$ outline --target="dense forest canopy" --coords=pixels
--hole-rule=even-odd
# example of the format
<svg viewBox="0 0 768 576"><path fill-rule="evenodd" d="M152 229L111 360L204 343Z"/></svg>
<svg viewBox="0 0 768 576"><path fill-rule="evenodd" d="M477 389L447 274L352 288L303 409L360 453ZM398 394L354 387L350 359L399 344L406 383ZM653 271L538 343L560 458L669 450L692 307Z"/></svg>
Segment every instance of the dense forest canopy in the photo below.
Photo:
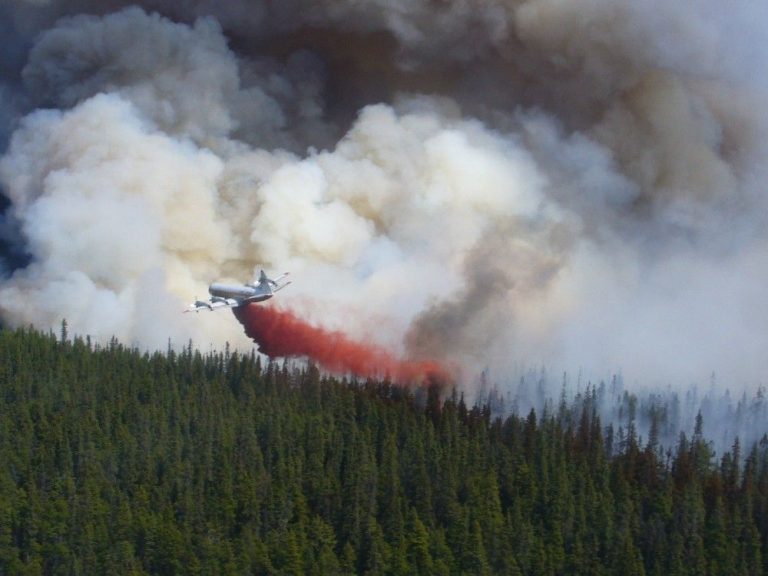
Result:
<svg viewBox="0 0 768 576"><path fill-rule="evenodd" d="M681 435L673 450L661 451L656 430L641 444L634 426L603 425L596 410L594 389L554 409L493 419L489 406L468 405L460 393L435 389L406 390L384 382L342 380L322 375L316 368L262 362L258 356L228 351L202 354L189 346L183 352L143 353L114 341L98 348L86 340L24 330L0 332L0 574L636 574L764 574L768 567L768 442L739 445L716 459L698 418L691 433Z"/></svg>

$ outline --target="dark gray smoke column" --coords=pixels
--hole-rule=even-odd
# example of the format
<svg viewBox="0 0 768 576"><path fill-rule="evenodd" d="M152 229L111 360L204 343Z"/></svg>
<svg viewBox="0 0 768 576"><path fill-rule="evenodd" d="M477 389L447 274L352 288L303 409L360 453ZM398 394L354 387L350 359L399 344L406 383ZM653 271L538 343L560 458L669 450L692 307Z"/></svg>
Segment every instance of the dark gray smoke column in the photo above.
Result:
<svg viewBox="0 0 768 576"><path fill-rule="evenodd" d="M709 0L675 2L615 0L496 2L366 2L337 0L280 2L73 2L17 1L0 7L4 46L0 54L0 134L13 134L0 162L0 185L12 204L7 216L31 257L30 265L9 274L0 287L0 311L6 323L56 326L65 315L73 330L165 347L167 339L244 342L236 327L211 315L191 323L176 312L215 278L245 281L260 267L291 270L297 280L284 303L317 322L361 338L459 362L471 372L489 366L501 379L519 364L604 372L622 367L629 380L689 383L717 371L728 385L756 384L768 370L768 306L761 290L768 278L765 182L766 84L756 72L768 62L764 39L768 10L743 1L727 8Z"/></svg>

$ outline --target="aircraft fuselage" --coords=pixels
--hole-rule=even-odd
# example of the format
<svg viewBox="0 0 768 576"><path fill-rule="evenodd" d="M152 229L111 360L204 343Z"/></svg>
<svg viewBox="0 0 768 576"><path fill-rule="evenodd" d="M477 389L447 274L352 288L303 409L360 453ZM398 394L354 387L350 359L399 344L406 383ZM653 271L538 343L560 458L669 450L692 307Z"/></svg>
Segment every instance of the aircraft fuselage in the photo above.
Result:
<svg viewBox="0 0 768 576"><path fill-rule="evenodd" d="M249 302L258 302L266 300L272 297L273 293L257 286L224 284L220 283L214 283L209 286L209 292L212 296L226 299L230 298L239 299Z"/></svg>
<svg viewBox="0 0 768 576"><path fill-rule="evenodd" d="M211 311L223 308L233 308L270 299L278 291L285 287L290 281L285 280L286 273L275 279L268 278L262 269L257 281L240 285L218 283L214 283L209 286L210 298L205 301L197 300L188 306L184 312L198 312L203 309Z"/></svg>

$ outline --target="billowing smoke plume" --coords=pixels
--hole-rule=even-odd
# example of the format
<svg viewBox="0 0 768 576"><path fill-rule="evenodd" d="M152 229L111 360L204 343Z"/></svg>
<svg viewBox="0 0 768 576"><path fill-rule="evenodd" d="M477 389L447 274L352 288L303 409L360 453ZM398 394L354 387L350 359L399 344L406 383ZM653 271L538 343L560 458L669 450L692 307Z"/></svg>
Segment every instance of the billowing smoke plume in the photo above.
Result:
<svg viewBox="0 0 768 576"><path fill-rule="evenodd" d="M235 315L242 324L248 336L258 344L259 351L271 357L301 357L310 358L325 370L339 374L351 374L355 376L385 379L404 385L428 385L445 386L452 379L448 370L436 362L427 360L401 360L382 347L352 340L342 333L329 331L311 325L289 311L281 310L271 306L253 304L234 309Z"/></svg>
<svg viewBox="0 0 768 576"><path fill-rule="evenodd" d="M768 368L768 302L762 292L768 278L768 199L765 193L768 117L765 111L768 9L744 2L624 0L413 1L168 2L149 0L127 9L120 0L70 2L17 0L1 7L0 142L8 142L0 163L0 187L11 203L3 222L9 257L0 290L0 312L5 323L55 326L65 316L73 331L104 337L115 335L149 348L192 339L199 345L250 344L230 315L179 315L179 311L215 280L248 281L262 268L292 270L295 284L279 294L282 305L308 322L408 357L427 357L460 365L468 375L489 367L491 378L503 381L516 371L538 366L603 375L621 369L628 384L706 381L713 370L730 388L761 383Z"/></svg>

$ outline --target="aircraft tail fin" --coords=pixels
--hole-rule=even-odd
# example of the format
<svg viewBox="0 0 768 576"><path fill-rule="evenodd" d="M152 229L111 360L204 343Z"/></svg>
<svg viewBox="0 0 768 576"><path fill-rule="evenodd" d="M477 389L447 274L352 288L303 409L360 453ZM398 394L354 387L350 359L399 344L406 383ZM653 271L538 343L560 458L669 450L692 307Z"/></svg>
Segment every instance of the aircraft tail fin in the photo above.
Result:
<svg viewBox="0 0 768 576"><path fill-rule="evenodd" d="M274 279L269 278L266 274L263 269L260 272L258 280L258 286L265 288L267 288L271 291L275 292L281 289L291 282L284 279L288 276L288 273L285 273L278 277Z"/></svg>

